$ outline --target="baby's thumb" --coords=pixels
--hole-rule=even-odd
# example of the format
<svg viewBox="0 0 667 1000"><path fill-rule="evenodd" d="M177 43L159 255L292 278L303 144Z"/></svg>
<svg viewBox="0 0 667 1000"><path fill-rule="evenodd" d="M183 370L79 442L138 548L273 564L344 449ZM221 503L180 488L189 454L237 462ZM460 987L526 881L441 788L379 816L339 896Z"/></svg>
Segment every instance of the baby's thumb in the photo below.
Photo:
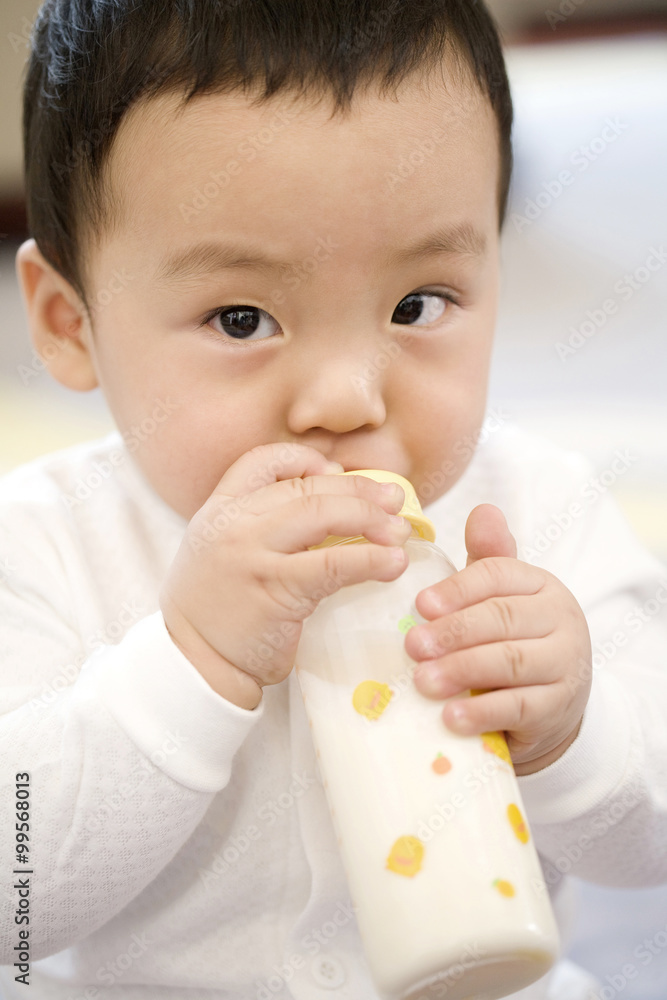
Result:
<svg viewBox="0 0 667 1000"><path fill-rule="evenodd" d="M510 532L504 515L499 508L491 504L482 504L474 508L467 520L465 531L465 541L468 554L467 565L482 558L503 556L516 558L517 554L516 541Z"/></svg>

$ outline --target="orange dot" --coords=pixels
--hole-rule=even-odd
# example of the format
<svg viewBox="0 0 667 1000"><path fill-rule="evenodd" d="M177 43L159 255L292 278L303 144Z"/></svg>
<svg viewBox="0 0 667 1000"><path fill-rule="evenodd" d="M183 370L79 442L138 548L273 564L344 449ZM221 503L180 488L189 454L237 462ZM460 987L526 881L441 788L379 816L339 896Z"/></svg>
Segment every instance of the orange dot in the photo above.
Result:
<svg viewBox="0 0 667 1000"><path fill-rule="evenodd" d="M450 771L452 767L452 765L449 759L440 753L438 753L435 759L432 761L431 766L434 772L438 774L444 774Z"/></svg>

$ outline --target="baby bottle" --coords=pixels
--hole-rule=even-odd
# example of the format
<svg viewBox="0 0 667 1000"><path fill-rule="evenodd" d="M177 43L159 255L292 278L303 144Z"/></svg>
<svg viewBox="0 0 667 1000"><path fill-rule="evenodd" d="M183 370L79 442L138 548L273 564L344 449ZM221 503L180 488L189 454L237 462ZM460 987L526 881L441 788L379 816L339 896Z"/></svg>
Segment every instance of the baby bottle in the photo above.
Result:
<svg viewBox="0 0 667 1000"><path fill-rule="evenodd" d="M499 731L464 737L449 731L441 717L444 702L422 697L412 682L414 664L403 649L407 630L424 620L414 607L417 593L454 573L455 567L434 543L435 527L423 514L412 484L399 475L374 469L355 472L380 482L396 482L406 491L402 513L413 525L406 547L410 564L396 581L352 584L323 599L304 625L295 665L367 961L378 992L386 1000L490 1000L506 996L545 975L559 953L558 932L505 739ZM367 539L329 536L321 545L364 544Z"/></svg>

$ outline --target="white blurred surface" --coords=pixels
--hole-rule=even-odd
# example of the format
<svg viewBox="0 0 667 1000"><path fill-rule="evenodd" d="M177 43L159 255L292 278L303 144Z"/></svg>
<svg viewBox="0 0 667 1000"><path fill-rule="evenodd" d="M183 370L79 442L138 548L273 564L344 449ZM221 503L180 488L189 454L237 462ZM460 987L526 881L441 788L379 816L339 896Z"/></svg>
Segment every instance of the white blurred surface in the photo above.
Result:
<svg viewBox="0 0 667 1000"><path fill-rule="evenodd" d="M512 49L507 55L516 111L515 148L516 165L507 227L503 239L504 281L490 397L520 421L565 446L583 450L602 471L617 448L629 448L636 461L612 489L640 537L665 559L667 552L667 263L625 301L613 286L644 264L652 246L667 251L667 36L637 36L632 38ZM602 985L594 1000L667 1000L667 888L616 890L576 882L581 902L569 958L595 974ZM557 349L608 299L617 301L618 310L574 352L560 357ZM527 226L511 215L525 215L526 204L568 168L575 179ZM578 151L600 136L608 118L628 126L582 172ZM623 966L632 968L631 979L623 976Z"/></svg>
<svg viewBox="0 0 667 1000"><path fill-rule="evenodd" d="M504 278L490 398L506 406L513 416L564 445L585 451L602 470L617 448L628 447L635 458L627 473L613 488L638 533L664 558L667 552L667 261L644 283L633 276L655 249L667 251L667 35L510 49L507 57L516 108L515 169L503 246ZM594 155L609 120L624 128L583 170L582 146ZM616 309L598 329L587 314L604 315L603 304L613 301ZM568 169L573 181L556 197L559 173ZM534 202L533 219L526 222L528 201ZM628 273L639 287L634 291L627 282ZM577 349L567 354L571 338Z"/></svg>

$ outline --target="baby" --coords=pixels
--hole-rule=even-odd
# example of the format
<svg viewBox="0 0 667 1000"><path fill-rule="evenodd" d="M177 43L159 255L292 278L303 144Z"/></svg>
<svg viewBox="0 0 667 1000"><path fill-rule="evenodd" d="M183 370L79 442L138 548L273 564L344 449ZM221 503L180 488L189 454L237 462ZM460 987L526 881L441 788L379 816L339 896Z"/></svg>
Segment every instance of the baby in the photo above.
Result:
<svg viewBox="0 0 667 1000"><path fill-rule="evenodd" d="M29 981L40 1000L242 1000L374 997L292 667L303 622L325 595L355 581L396 579L406 568L403 490L335 472L377 467L411 480L460 572L415 596L423 622L405 635L419 692L444 700L443 724L462 734L504 730L554 903L565 872L614 886L666 880L667 687L664 612L636 631L623 623L659 591L662 569L638 544L608 497L581 506L589 468L580 460L505 424L485 435L486 392L498 298L499 244L510 180L512 103L497 32L482 2L431 0L421 3L284 0L46 0L37 19L25 88L26 183L31 237L18 251L17 266L34 344L55 380L76 391L101 388L119 430L102 440L64 450L14 471L0 482L0 652L2 663L3 830L14 831L18 784L29 840L3 840L0 988L13 1000ZM534 561L519 559L549 517L579 500L582 510L562 536ZM583 997L560 966L522 997ZM369 544L312 550L329 534L366 536ZM596 649L622 631L612 663Z"/></svg>

